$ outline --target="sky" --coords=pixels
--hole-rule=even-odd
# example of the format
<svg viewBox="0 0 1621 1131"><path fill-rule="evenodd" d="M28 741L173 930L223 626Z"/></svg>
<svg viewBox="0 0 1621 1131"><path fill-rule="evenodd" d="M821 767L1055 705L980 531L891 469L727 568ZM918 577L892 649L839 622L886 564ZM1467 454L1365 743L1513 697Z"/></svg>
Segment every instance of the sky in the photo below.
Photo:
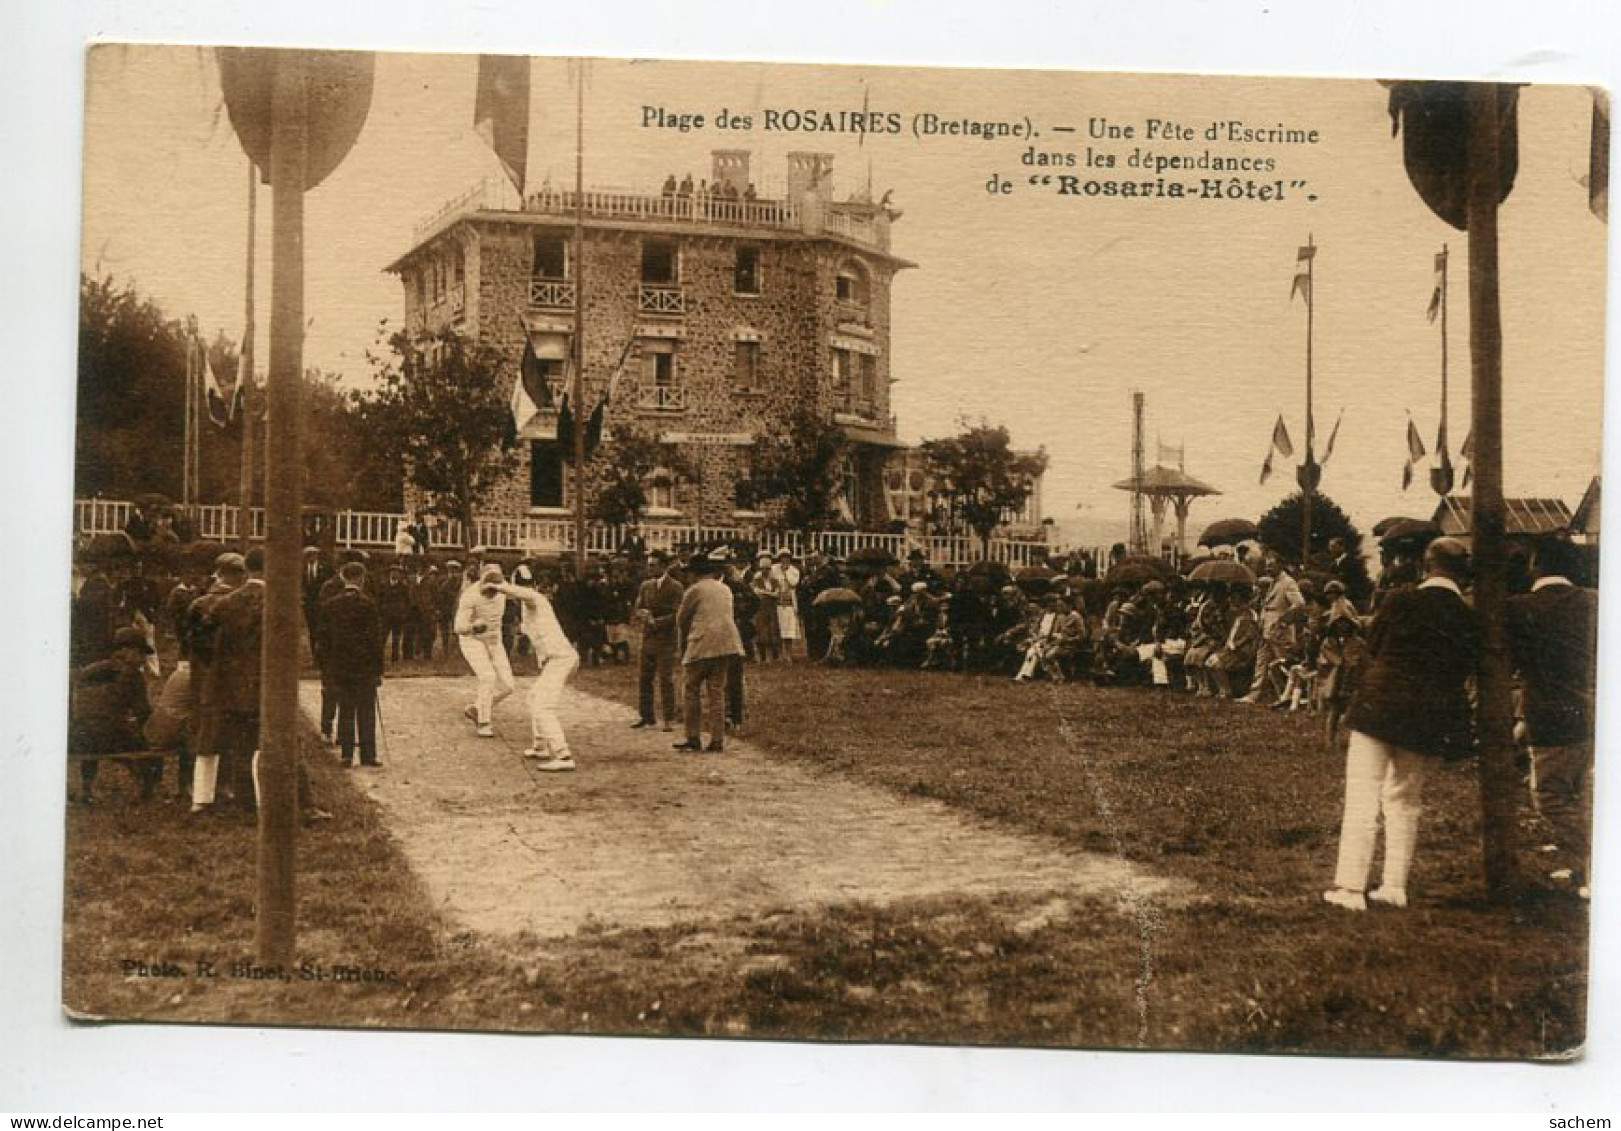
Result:
<svg viewBox="0 0 1621 1131"><path fill-rule="evenodd" d="M711 148L750 148L762 193L780 187L787 152L805 148L834 154L834 195L894 193L893 252L919 265L897 276L892 298L892 399L903 440L951 434L963 419L1006 424L1019 447L1045 447L1051 459L1043 500L1062 537L1089 544L1125 536L1129 498L1110 486L1131 473L1131 392L1144 392L1150 463L1158 440L1184 448L1187 471L1224 491L1194 505L1189 529L1232 515L1255 518L1292 489L1289 465L1262 486L1258 473L1279 413L1297 446L1304 446L1306 305L1290 295L1299 246L1315 243L1314 380L1318 450L1343 409L1343 421L1321 486L1365 529L1389 513L1427 515L1436 505L1421 470L1411 491L1400 490L1408 413L1432 447L1440 410L1440 331L1426 319L1438 250L1449 248L1450 428L1454 450L1469 428L1467 238L1431 214L1407 182L1381 85L1369 80L1258 79L1038 71L718 64L597 59L585 69L586 184L655 191L668 172L707 176ZM242 334L247 164L223 111L211 49L112 45L92 50L87 69L82 270L130 281L174 315L195 313L206 333ZM1589 211L1585 183L1592 98L1583 87L1529 86L1520 94L1520 174L1500 218L1507 494L1561 497L1573 507L1599 465L1606 226ZM306 363L362 384L379 320L400 321L401 287L381 269L410 246L415 225L451 197L501 173L473 126L473 57L379 54L371 114L350 157L307 198ZM1036 172L1141 180L1124 162L1137 146L1158 154L1274 157L1277 171L1237 175L1287 182L1281 202L1064 197L1027 181ZM528 180L573 184L574 69L563 59L535 61ZM767 109L862 110L900 115L901 135L797 134L762 129ZM1035 139L912 136L917 113L952 121L1030 121ZM1318 131L1316 144L1214 144L1202 137L1209 123L1229 121ZM1088 146L1119 161L1114 169L1034 169L1026 149L1086 158ZM270 254L262 221L259 248L259 358L265 358ZM647 107L707 117L702 130L647 127ZM1193 141L1145 138L1149 119L1192 127ZM1135 130L1133 139L1090 139L1094 120ZM715 129L721 109L753 118L751 131ZM985 191L993 174L1013 185L1005 195Z"/></svg>

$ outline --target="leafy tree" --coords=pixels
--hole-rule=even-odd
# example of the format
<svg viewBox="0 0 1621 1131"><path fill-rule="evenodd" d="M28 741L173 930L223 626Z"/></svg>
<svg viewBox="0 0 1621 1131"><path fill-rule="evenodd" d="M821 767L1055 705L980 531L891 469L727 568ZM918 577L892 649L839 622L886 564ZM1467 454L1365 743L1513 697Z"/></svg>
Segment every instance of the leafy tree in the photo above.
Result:
<svg viewBox="0 0 1621 1131"><path fill-rule="evenodd" d="M508 430L510 381L515 378L502 355L493 347L447 329L434 334L409 335L401 331L386 337L386 353L368 352L375 379L374 389L351 394L369 456L399 474L425 495L433 511L462 520L465 530L472 530L474 514L496 484L516 470L519 452L503 443Z"/></svg>
<svg viewBox="0 0 1621 1131"><path fill-rule="evenodd" d="M142 298L131 284L81 275L80 290L75 489L78 494L126 498L153 491L178 499L182 493L188 329L180 320L171 318L151 299ZM234 500L239 479L241 431L236 425L221 430L205 423L201 431L199 485L204 499ZM209 362L221 376L236 373L237 347L220 333L208 348Z"/></svg>
<svg viewBox="0 0 1621 1131"><path fill-rule="evenodd" d="M739 493L739 502L744 505L778 504L772 523L782 530L819 530L834 527L840 522L836 501L841 485L841 464L848 445L841 430L824 417L809 409L801 409L788 418L780 430L760 436L754 446L750 477Z"/></svg>
<svg viewBox="0 0 1621 1131"><path fill-rule="evenodd" d="M1319 492L1312 492L1311 551L1307 565L1326 568L1329 560L1329 542L1335 538L1344 539L1352 566L1346 586L1354 599L1362 599L1370 585L1362 550L1362 535L1339 506L1329 497ZM1297 491L1282 500L1259 520L1260 541L1287 561L1302 563L1301 545L1303 496Z"/></svg>
<svg viewBox="0 0 1621 1131"><path fill-rule="evenodd" d="M348 509L391 512L403 510L402 482L392 465L367 458L369 450L365 438L365 424L352 396L341 387L341 377L312 368L306 371L302 397L302 451L305 479L304 499L307 505L335 510Z"/></svg>
<svg viewBox="0 0 1621 1131"><path fill-rule="evenodd" d="M624 525L636 523L648 505L647 487L696 478L697 471L675 445L663 443L627 422L613 426L611 441L605 442L595 454L591 464L596 482L589 514L592 518L610 525Z"/></svg>
<svg viewBox="0 0 1621 1131"><path fill-rule="evenodd" d="M1037 479L1045 472L1049 460L1044 448L1032 453L1020 453L1012 449L1008 429L982 420L976 426L961 420L964 429L958 436L923 441L921 452L948 507L974 531L981 541L982 553L988 556L990 537L1008 512L1019 510L1029 499Z"/></svg>

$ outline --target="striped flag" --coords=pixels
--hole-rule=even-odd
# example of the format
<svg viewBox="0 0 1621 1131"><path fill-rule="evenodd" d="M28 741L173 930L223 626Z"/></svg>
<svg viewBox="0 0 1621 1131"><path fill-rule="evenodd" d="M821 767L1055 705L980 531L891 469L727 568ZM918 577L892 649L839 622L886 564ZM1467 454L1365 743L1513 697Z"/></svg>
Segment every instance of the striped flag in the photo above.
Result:
<svg viewBox="0 0 1621 1131"><path fill-rule="evenodd" d="M1426 451L1415 424L1409 415L1407 433L1407 444L1409 451L1409 455L1404 467L1402 484L1403 490L1409 489L1412 481L1414 466L1425 458Z"/></svg>
<svg viewBox="0 0 1621 1131"><path fill-rule="evenodd" d="M1264 484L1273 472L1273 458L1276 453L1287 459L1292 457L1294 450L1281 413L1276 421L1270 445L1262 466L1259 483Z"/></svg>
<svg viewBox="0 0 1621 1131"><path fill-rule="evenodd" d="M520 195L524 192L528 150L530 79L530 60L525 56L481 55L478 61L477 84L474 114L474 128L495 153Z"/></svg>
<svg viewBox="0 0 1621 1131"><path fill-rule="evenodd" d="M1445 276L1447 261L1447 252L1445 248L1435 256L1435 271L1437 277L1432 291L1432 295L1427 312L1427 318L1430 322L1434 322L1439 313L1443 300L1443 280Z"/></svg>
<svg viewBox="0 0 1621 1131"><path fill-rule="evenodd" d="M1332 429L1319 464L1326 465L1332 455L1333 451L1344 412L1342 408Z"/></svg>
<svg viewBox="0 0 1621 1131"><path fill-rule="evenodd" d="M226 428L234 417L238 399L236 386L226 386L214 371L205 346L198 340L194 345L199 356L207 402L207 410L210 421L218 427Z"/></svg>

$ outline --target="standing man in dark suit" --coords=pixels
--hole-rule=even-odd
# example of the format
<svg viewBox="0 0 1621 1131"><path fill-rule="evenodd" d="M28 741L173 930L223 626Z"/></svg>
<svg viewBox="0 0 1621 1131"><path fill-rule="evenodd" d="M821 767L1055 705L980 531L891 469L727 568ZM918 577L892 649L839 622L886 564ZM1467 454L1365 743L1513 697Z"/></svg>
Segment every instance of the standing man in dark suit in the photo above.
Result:
<svg viewBox="0 0 1621 1131"><path fill-rule="evenodd" d="M344 588L323 603L320 612L326 643L325 655L337 710L337 733L343 767L352 766L358 738L361 767L379 767L376 742L377 692L383 677L383 637L380 617L375 603L364 594L365 567L354 562L343 565L339 574Z"/></svg>
<svg viewBox="0 0 1621 1131"><path fill-rule="evenodd" d="M639 718L632 728L648 728L656 725L654 685L657 680L663 712L663 724L666 731L672 730L675 713L674 671L677 641L676 614L681 605L685 587L675 575L675 564L663 551L653 551L648 559L655 574L642 582L633 607L633 617L642 625L642 639L639 663Z"/></svg>
<svg viewBox="0 0 1621 1131"><path fill-rule="evenodd" d="M263 549L255 546L244 558L247 576L239 586L213 604L209 616L215 631L215 653L208 674L208 698L218 714L216 742L222 771L239 807L251 809L256 805L252 777L252 760L258 747L264 600Z"/></svg>
<svg viewBox="0 0 1621 1131"><path fill-rule="evenodd" d="M333 575L331 568L323 561L319 546L306 546L303 551L303 562L301 578L301 590L302 608L310 643L312 655L319 664L320 643L318 637L318 609L320 604L322 587Z"/></svg>
<svg viewBox="0 0 1621 1131"><path fill-rule="evenodd" d="M1424 554L1424 581L1413 590L1393 591L1381 607L1369 630L1367 668L1344 721L1350 732L1346 766L1345 805L1334 888L1324 893L1324 900L1350 910L1366 910L1367 900L1393 907L1406 907L1408 876L1415 851L1424 782L1435 759L1465 757L1472 749L1472 717L1466 682L1477 671L1482 647L1478 618L1459 588L1468 571L1468 549L1454 538L1433 541ZM1386 830L1382 886L1366 892L1381 816Z"/></svg>
<svg viewBox="0 0 1621 1131"><path fill-rule="evenodd" d="M1556 537L1538 543L1532 559L1533 584L1531 592L1509 598L1505 618L1512 659L1523 686L1523 737L1532 751L1535 795L1540 812L1553 828L1559 849L1569 857L1571 866L1554 874L1568 880L1585 896L1590 849L1590 791L1594 767L1597 624L1597 594L1572 582L1580 567L1576 549L1567 539Z"/></svg>
<svg viewBox="0 0 1621 1131"><path fill-rule="evenodd" d="M725 690L732 656L742 655L742 643L734 621L732 592L718 579L731 555L724 547L709 555L695 554L689 566L697 578L683 594L676 618L683 654L685 741L674 745L679 751L720 753L724 748L725 720ZM701 732L706 719L711 739L706 747L701 743ZM702 701L705 689L709 692L707 708Z"/></svg>
<svg viewBox="0 0 1621 1131"><path fill-rule="evenodd" d="M218 649L218 626L214 613L219 602L236 590L246 578L246 565L243 556L229 551L215 560L212 580L207 591L190 604L183 621L184 648L189 656L195 714L193 745L194 759L191 813L208 811L215 801L221 755L220 742L221 711L215 700L216 686L212 673Z"/></svg>

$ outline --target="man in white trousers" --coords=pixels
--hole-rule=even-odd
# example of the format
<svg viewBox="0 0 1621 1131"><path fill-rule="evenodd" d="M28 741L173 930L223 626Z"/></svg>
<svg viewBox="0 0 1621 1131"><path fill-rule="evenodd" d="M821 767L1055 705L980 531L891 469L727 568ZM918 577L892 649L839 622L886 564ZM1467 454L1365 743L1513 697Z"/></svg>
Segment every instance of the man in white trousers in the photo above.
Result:
<svg viewBox="0 0 1621 1131"><path fill-rule="evenodd" d="M515 687L508 656L503 645L501 627L507 599L504 574L499 563L488 563L482 567L477 581L465 587L459 597L453 627L462 653L477 679L476 702L464 708L464 714L477 725L478 736L488 738L496 737L492 722L493 706L512 693Z"/></svg>
<svg viewBox="0 0 1621 1131"><path fill-rule="evenodd" d="M498 590L522 605L522 630L529 639L540 670L531 687L529 698L532 735L531 746L523 752L525 758L536 760L536 769L545 772L566 772L575 770L576 765L557 712L564 686L579 664L578 654L562 630L549 599L543 594L525 586L506 584Z"/></svg>
<svg viewBox="0 0 1621 1131"><path fill-rule="evenodd" d="M1354 911L1365 910L1369 902L1398 908L1407 906L1407 882L1415 851L1425 780L1436 760L1467 757L1472 749L1472 718L1466 682L1477 670L1481 652L1481 633L1476 613L1466 602L1459 587L1468 574L1468 549L1456 539L1442 538L1431 543L1424 555L1425 580L1414 590L1394 590L1380 606L1368 634L1369 661L1344 721L1350 733L1347 753L1344 814L1334 886L1322 896L1327 902ZM1385 842L1382 884L1371 891L1366 890L1382 816Z"/></svg>

